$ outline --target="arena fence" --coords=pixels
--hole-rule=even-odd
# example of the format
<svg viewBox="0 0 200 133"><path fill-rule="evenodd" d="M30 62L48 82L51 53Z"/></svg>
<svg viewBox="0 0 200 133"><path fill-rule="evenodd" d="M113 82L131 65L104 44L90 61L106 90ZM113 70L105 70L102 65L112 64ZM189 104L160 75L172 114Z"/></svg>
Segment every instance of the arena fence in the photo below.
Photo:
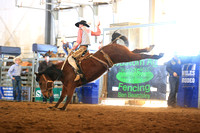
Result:
<svg viewBox="0 0 200 133"><path fill-rule="evenodd" d="M8 70L13 63L13 59L9 59L11 56L11 58L15 58L14 56L6 55L2 55L2 58L0 60L0 89L1 97L0 99L7 100L13 100L13 96L12 91L13 90L12 85L12 81L10 77L8 75ZM23 71L26 71L26 73L22 74L21 78L22 80L22 101L30 101L31 99L31 91L33 88L34 67L34 60L32 58L28 58L26 59L22 59L23 62L27 62L31 64L30 66L22 66Z"/></svg>

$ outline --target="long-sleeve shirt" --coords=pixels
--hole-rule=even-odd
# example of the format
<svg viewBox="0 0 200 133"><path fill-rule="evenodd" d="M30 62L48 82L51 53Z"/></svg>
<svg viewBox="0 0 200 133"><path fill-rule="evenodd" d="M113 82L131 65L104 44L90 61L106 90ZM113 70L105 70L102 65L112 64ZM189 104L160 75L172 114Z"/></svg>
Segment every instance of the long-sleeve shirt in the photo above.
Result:
<svg viewBox="0 0 200 133"><path fill-rule="evenodd" d="M167 64L166 69L168 73L169 73L171 77L174 77L173 74L175 71L179 77L181 74L181 61L179 59L177 60L173 58L171 60L167 62Z"/></svg>
<svg viewBox="0 0 200 133"><path fill-rule="evenodd" d="M12 76L21 76L22 70L22 69L21 65L17 64L13 64L9 69L8 71L8 75L12 78L14 77Z"/></svg>

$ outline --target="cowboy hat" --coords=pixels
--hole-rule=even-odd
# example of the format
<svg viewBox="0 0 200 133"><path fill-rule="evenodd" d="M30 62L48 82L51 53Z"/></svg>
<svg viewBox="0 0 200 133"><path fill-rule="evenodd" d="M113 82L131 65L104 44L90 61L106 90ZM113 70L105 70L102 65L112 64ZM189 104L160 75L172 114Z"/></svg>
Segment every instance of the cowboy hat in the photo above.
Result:
<svg viewBox="0 0 200 133"><path fill-rule="evenodd" d="M76 23L75 26L78 27L79 27L79 24L81 24L87 27L90 27L85 20L81 20L81 21Z"/></svg>
<svg viewBox="0 0 200 133"><path fill-rule="evenodd" d="M16 61L17 60L19 60L21 64L22 61L20 57L17 57L13 59L14 64Z"/></svg>

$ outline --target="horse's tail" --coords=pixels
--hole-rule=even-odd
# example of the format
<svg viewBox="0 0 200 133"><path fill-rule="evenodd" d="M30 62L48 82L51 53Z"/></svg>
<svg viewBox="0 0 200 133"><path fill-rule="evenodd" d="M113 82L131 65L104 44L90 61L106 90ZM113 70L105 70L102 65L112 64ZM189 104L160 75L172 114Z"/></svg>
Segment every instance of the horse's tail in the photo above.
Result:
<svg viewBox="0 0 200 133"><path fill-rule="evenodd" d="M129 47L129 42L127 38L128 37L126 37L115 31L112 35L112 40L111 38L112 43L116 42L118 39L122 39L127 47L128 45Z"/></svg>

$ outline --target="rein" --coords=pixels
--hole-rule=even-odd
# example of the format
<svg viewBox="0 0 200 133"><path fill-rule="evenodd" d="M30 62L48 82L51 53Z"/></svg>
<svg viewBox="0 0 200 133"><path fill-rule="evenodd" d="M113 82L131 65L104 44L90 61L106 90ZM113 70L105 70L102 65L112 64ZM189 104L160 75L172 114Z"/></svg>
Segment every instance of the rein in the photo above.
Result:
<svg viewBox="0 0 200 133"><path fill-rule="evenodd" d="M61 72L62 71L66 63L66 62L71 54L74 52L72 50L68 55L63 64L61 68Z"/></svg>

